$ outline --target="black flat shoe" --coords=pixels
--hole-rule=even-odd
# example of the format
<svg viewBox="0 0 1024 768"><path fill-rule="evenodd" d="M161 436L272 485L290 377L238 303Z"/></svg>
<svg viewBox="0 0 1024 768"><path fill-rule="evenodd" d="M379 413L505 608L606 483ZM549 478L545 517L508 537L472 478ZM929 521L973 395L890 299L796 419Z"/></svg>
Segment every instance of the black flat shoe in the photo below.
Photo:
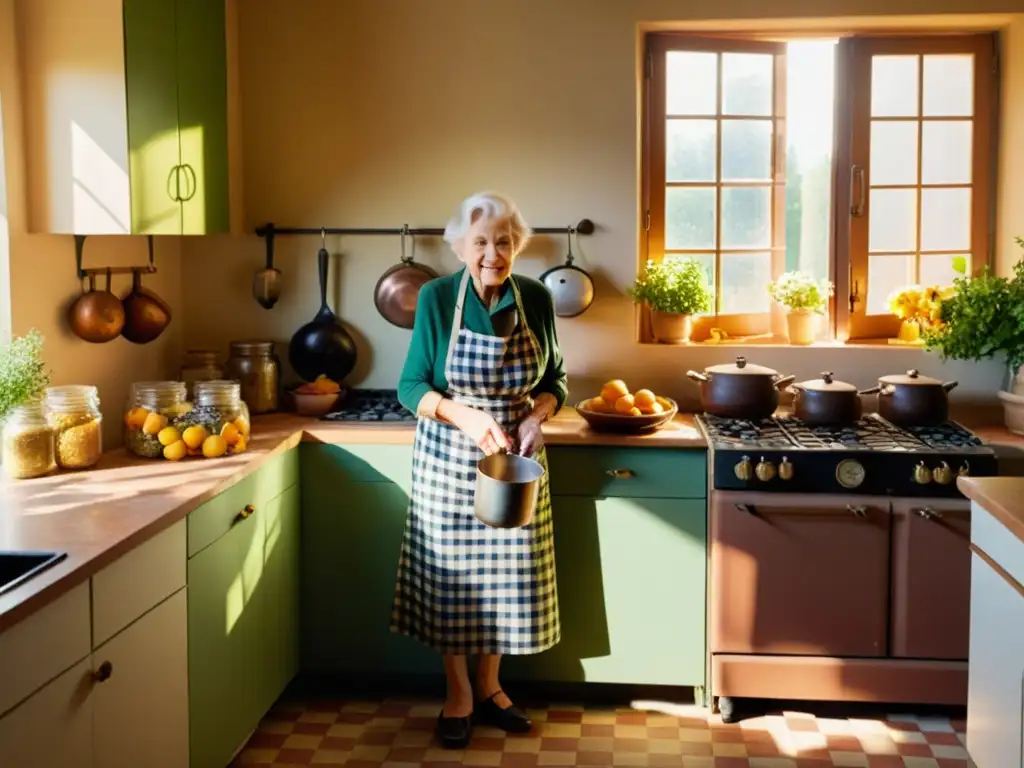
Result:
<svg viewBox="0 0 1024 768"><path fill-rule="evenodd" d="M443 712L439 714L436 729L437 739L442 747L448 749L464 749L469 743L472 732L472 716L454 717L444 717Z"/></svg>
<svg viewBox="0 0 1024 768"><path fill-rule="evenodd" d="M508 733L529 733L532 728L532 722L526 713L514 705L502 709L493 699L502 691L498 691L486 699L478 702L474 711L474 717L479 723L489 725L500 729Z"/></svg>

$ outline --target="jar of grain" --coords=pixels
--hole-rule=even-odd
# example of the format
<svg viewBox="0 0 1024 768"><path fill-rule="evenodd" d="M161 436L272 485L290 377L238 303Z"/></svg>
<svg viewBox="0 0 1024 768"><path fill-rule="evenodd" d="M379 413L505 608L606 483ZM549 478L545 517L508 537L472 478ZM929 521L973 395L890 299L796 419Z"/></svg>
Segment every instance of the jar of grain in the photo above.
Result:
<svg viewBox="0 0 1024 768"><path fill-rule="evenodd" d="M193 396L195 382L206 381L223 379L225 375L223 367L218 363L218 355L216 351L202 350L191 350L184 353L180 379L186 384L188 396Z"/></svg>
<svg viewBox="0 0 1024 768"><path fill-rule="evenodd" d="M191 411L192 407L186 396L187 388L183 381L156 381L152 382L138 382L131 385L124 416L126 448L132 453L143 458L161 458L164 453L164 446L159 437L160 432L168 426L173 425Z"/></svg>
<svg viewBox="0 0 1024 768"><path fill-rule="evenodd" d="M43 476L55 470L56 466L53 429L47 421L42 402L38 400L25 403L12 409L9 413L0 438L2 443L3 459L2 464L5 472L11 479L25 479Z"/></svg>
<svg viewBox="0 0 1024 768"><path fill-rule="evenodd" d="M225 367L226 375L222 377L238 381L241 386L241 398L253 414L269 413L277 410L280 374L279 362L274 352L274 343L270 341L247 340L249 341L233 341L229 343L230 354Z"/></svg>
<svg viewBox="0 0 1024 768"><path fill-rule="evenodd" d="M45 401L47 421L54 430L56 460L60 469L89 469L98 462L102 453L102 416L97 388L93 386L71 386L50 387L46 390Z"/></svg>
<svg viewBox="0 0 1024 768"><path fill-rule="evenodd" d="M184 428L195 426L204 438L202 445L202 455L208 458L215 458L229 453L236 454L246 450L251 433L250 411L241 397L241 387L238 381L219 380L196 383L194 409L180 420L180 426Z"/></svg>

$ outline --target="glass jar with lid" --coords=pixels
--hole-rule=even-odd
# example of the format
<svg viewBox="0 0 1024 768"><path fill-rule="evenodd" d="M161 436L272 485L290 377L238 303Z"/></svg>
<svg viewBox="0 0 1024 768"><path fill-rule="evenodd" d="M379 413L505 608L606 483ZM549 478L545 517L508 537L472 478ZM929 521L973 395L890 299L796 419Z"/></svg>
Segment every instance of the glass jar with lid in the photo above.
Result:
<svg viewBox="0 0 1024 768"><path fill-rule="evenodd" d="M274 345L273 341L254 340L230 341L230 354L225 367L225 377L241 383L241 398L247 405L252 414L268 413L277 410L280 375L280 364L274 352Z"/></svg>
<svg viewBox="0 0 1024 768"><path fill-rule="evenodd" d="M164 456L165 442L170 445L178 441L161 440L160 433L191 411L192 405L187 399L186 385L179 381L136 382L131 385L124 416L126 448L132 453L143 458L159 458Z"/></svg>
<svg viewBox="0 0 1024 768"><path fill-rule="evenodd" d="M238 381L216 380L196 383L195 389L194 408L177 422L191 453L209 458L215 458L228 454L243 453L247 448L251 433L250 411L241 397L241 385Z"/></svg>
<svg viewBox="0 0 1024 768"><path fill-rule="evenodd" d="M0 437L2 444L2 466L7 476L13 479L26 479L44 476L55 470L56 464L53 429L47 421L42 400L32 400L15 407L9 412Z"/></svg>
<svg viewBox="0 0 1024 768"><path fill-rule="evenodd" d="M199 381L207 381L223 379L225 375L224 369L218 362L218 355L216 351L206 350L189 350L184 353L181 374L181 379L186 385L189 397L194 396L194 384Z"/></svg>
<svg viewBox="0 0 1024 768"><path fill-rule="evenodd" d="M95 465L102 455L102 417L97 387L84 385L50 387L46 390L45 401L47 421L53 429L57 465L63 469L86 469Z"/></svg>

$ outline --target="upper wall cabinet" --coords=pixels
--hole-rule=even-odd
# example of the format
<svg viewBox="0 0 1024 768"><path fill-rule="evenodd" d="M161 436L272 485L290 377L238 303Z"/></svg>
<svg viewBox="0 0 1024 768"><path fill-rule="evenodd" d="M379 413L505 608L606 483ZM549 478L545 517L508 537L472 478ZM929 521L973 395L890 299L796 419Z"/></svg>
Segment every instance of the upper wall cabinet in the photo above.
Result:
<svg viewBox="0 0 1024 768"><path fill-rule="evenodd" d="M92 234L204 234L230 231L228 132L228 14L224 0L19 0L17 7L23 89L30 225L32 232Z"/></svg>

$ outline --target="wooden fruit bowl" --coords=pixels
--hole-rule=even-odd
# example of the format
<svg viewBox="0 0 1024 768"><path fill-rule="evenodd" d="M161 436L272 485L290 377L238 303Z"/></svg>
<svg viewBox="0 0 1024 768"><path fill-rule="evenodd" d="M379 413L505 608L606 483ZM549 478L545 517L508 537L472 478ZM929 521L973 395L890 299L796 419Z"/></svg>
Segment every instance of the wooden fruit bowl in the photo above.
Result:
<svg viewBox="0 0 1024 768"><path fill-rule="evenodd" d="M656 431L672 420L678 412L678 405L673 399L658 396L657 400L665 409L659 414L646 414L635 416L626 414L598 412L586 409L586 400L574 406L577 411L594 431L608 433L631 434L643 434Z"/></svg>

